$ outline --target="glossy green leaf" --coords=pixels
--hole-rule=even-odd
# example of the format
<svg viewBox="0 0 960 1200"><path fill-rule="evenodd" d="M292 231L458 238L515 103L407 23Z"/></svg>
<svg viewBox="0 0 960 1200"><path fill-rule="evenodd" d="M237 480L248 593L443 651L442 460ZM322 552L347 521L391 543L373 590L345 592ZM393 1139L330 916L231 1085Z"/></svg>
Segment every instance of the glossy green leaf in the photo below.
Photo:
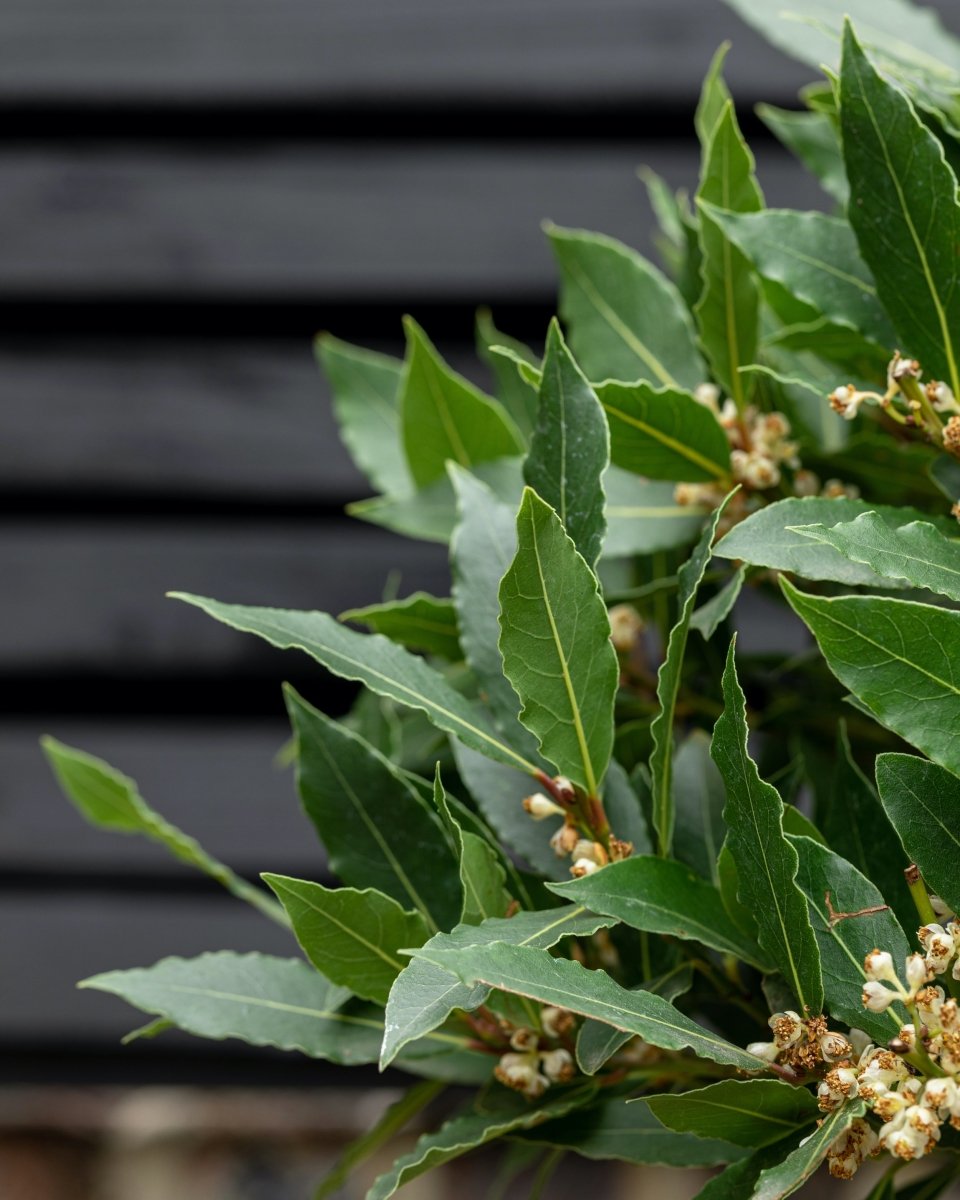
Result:
<svg viewBox="0 0 960 1200"><path fill-rule="evenodd" d="M266 874L262 877L272 889L290 917L298 942L311 963L333 983L346 988L361 998L385 1004L393 981L407 962L399 956L399 949L424 944L431 932L420 912L407 912L391 897L373 889L359 890L352 888L329 889L318 884L280 875Z"/></svg>
<svg viewBox="0 0 960 1200"><path fill-rule="evenodd" d="M903 963L911 949L896 918L875 886L845 859L808 838L790 838L799 856L798 884L809 901L814 930L820 952L826 1010L832 1018L865 1030L881 1045L899 1032L900 1018L891 1009L884 1013L872 1013L864 1008L861 995L866 976L863 966L865 956L878 946L890 951L896 964Z"/></svg>
<svg viewBox="0 0 960 1200"><path fill-rule="evenodd" d="M713 412L689 393L669 388L658 388L646 383L605 382L595 388L609 424L612 461L619 467L649 479L716 482L728 479L730 472L730 449L726 435Z"/></svg>
<svg viewBox="0 0 960 1200"><path fill-rule="evenodd" d="M466 744L502 762L533 772L537 768L495 734L486 714L455 691L442 676L421 659L379 635L364 635L344 628L326 613L233 605L182 593L172 593L172 597L190 603L231 627L260 636L279 649L301 649L336 675L361 682L375 693L424 712L435 726L457 737Z"/></svg>
<svg viewBox="0 0 960 1200"><path fill-rule="evenodd" d="M681 1133L691 1133L701 1137L715 1137L745 1147L756 1149L780 1140L799 1126L811 1124L819 1115L816 1099L809 1090L776 1080L736 1080L730 1079L678 1094L664 1094L644 1097L643 1102L666 1128Z"/></svg>
<svg viewBox="0 0 960 1200"><path fill-rule="evenodd" d="M737 124L733 103L727 100L702 144L701 182L696 196L700 225L703 291L694 309L702 345L716 378L741 409L747 398L740 367L756 360L759 325L760 289L751 264L715 220L713 206L736 212L753 212L763 208L763 197L754 175L754 161Z"/></svg>
<svg viewBox="0 0 960 1200"><path fill-rule="evenodd" d="M707 378L688 311L676 287L654 266L620 242L603 235L549 226L547 231L561 270L560 313L566 325L571 351L589 379L646 380L658 387L693 389Z"/></svg>
<svg viewBox="0 0 960 1200"><path fill-rule="evenodd" d="M138 834L160 844L177 859L203 872L236 896L252 905L273 920L284 925L288 924L283 910L265 891L248 883L204 850L196 841L168 822L151 808L140 795L136 783L102 760L47 736L42 739L42 748L64 793L86 820L99 828L126 834Z"/></svg>
<svg viewBox="0 0 960 1200"><path fill-rule="evenodd" d="M407 317L405 324L407 339L407 357L400 403L403 444L412 477L419 488L445 477L447 460L452 460L468 470L478 463L522 453L523 445L518 431L500 404L485 395L447 366L416 322Z"/></svg>
<svg viewBox="0 0 960 1200"><path fill-rule="evenodd" d="M960 782L955 775L932 763L911 755L888 753L879 756L876 761L877 784L882 804L910 860L918 865L927 884L955 912L960 912L960 874L957 869L960 850Z"/></svg>
<svg viewBox="0 0 960 1200"><path fill-rule="evenodd" d="M705 152L732 97L723 75L723 70L731 45L730 41L724 41L715 51L704 76L694 116L694 127L703 151Z"/></svg>
<svg viewBox="0 0 960 1200"><path fill-rule="evenodd" d="M782 143L816 176L827 193L841 206L845 208L849 193L838 133L829 117L817 111L804 112L782 109L766 104L756 106L757 115Z"/></svg>
<svg viewBox="0 0 960 1200"><path fill-rule="evenodd" d="M462 906L459 918L459 923L475 925L486 919L505 916L512 899L506 888L506 875L497 850L483 836L465 829L453 812L442 782L439 764L437 764L434 782L434 803L449 831L459 866L459 876L462 893ZM410 948L421 943L410 942Z"/></svg>
<svg viewBox="0 0 960 1200"><path fill-rule="evenodd" d="M499 330L495 325L490 310L480 308L476 315L476 343L479 356L488 364L494 376L496 397L522 434L528 438L536 421L538 404L536 391L502 355L493 352L494 347L508 349L520 359L539 366L539 359L529 347Z"/></svg>
<svg viewBox="0 0 960 1200"><path fill-rule="evenodd" d="M577 1035L576 1050L577 1065L584 1074L593 1075L621 1048L632 1040L633 1035L614 1028L603 1021L588 1019L582 1023ZM655 994L670 1002L689 991L693 981L693 970L689 963L681 962L674 967L644 984L641 990Z"/></svg>
<svg viewBox="0 0 960 1200"><path fill-rule="evenodd" d="M702 878L719 887L718 857L726 834L722 813L725 801L725 792L722 778L710 755L710 739L703 731L693 730L675 751L673 759L672 786L675 821L673 851L676 858L690 867Z"/></svg>
<svg viewBox="0 0 960 1200"><path fill-rule="evenodd" d="M660 1165L690 1168L707 1166L734 1161L743 1151L717 1136L696 1137L667 1130L645 1106L619 1097L540 1124L521 1135L524 1141L571 1150L583 1157L601 1160L611 1159L643 1165Z"/></svg>
<svg viewBox="0 0 960 1200"><path fill-rule="evenodd" d="M461 657L456 612L452 600L436 598L423 592L417 592L401 600L391 601L348 610L339 615L339 620L362 624L410 649L422 651L456 661Z"/></svg>
<svg viewBox="0 0 960 1200"><path fill-rule="evenodd" d="M613 745L613 704L620 672L610 637L609 622L597 580L563 528L555 512L528 487L517 517L517 553L500 586L500 646L506 675L522 701L520 720L538 737L542 753L563 774L585 787L589 794L598 795Z"/></svg>
<svg viewBox="0 0 960 1200"><path fill-rule="evenodd" d="M699 942L713 949L767 970L771 968L770 962L750 940L745 939L724 911L721 898L714 886L698 878L689 868L678 862L650 856L637 855L565 884L550 884L550 889L565 899L580 904L594 912L603 913L639 930Z"/></svg>
<svg viewBox="0 0 960 1200"><path fill-rule="evenodd" d="M853 562L865 565L879 575L918 588L925 588L954 600L960 600L960 541L946 536L929 522L915 521L893 528L875 512L866 512L850 522L843 522L831 527L816 525L797 527L796 532L817 542L829 545Z"/></svg>
<svg viewBox="0 0 960 1200"><path fill-rule="evenodd" d="M665 1049L691 1049L700 1057L749 1071L767 1070L767 1064L687 1017L661 997L643 991L630 991L617 984L603 970L588 970L576 961L551 957L539 950L502 943L468 946L455 950L437 950L429 943L416 953L469 983L479 983L597 1019L629 1033L638 1035L651 1044Z"/></svg>
<svg viewBox="0 0 960 1200"><path fill-rule="evenodd" d="M715 552L720 558L739 559L752 565L792 572L809 579L834 581L852 586L897 587L902 585L876 574L868 567L852 562L832 547L796 532L799 527L815 524L830 528L841 523L851 521L865 512L874 511L891 529L924 516L915 509L869 504L863 501L843 498L827 499L810 497L785 499L764 507L736 526L716 544Z"/></svg>
<svg viewBox="0 0 960 1200"><path fill-rule="evenodd" d="M946 380L956 394L960 394L957 339L960 326L960 290L956 285L956 247L960 239L960 207L957 200L957 181L933 133L923 124L907 96L878 73L863 51L849 23L844 29L841 77L841 119L845 162L851 190L849 217L863 255L875 279L879 296L904 341L903 350L921 360L926 377ZM911 10L911 35L916 23L916 10Z"/></svg>
<svg viewBox="0 0 960 1200"><path fill-rule="evenodd" d="M814 1133L806 1139L780 1163L761 1172L751 1200L780 1200L792 1194L807 1182L823 1161L831 1145L849 1126L857 1118L863 1116L866 1108L864 1101L849 1101L825 1117Z"/></svg>
<svg viewBox="0 0 960 1200"><path fill-rule="evenodd" d="M643 554L690 544L699 535L708 512L706 507L693 505L679 506L674 497L674 484L670 482L646 480L612 465L607 471L604 480L607 502L606 512L607 530L603 553L605 559Z"/></svg>
<svg viewBox="0 0 960 1200"><path fill-rule="evenodd" d="M830 776L825 794L817 793L817 819L829 846L854 866L878 888L904 928L909 929L915 923L916 911L902 872L908 864L897 834L886 815L875 789L854 760L845 729L842 725L836 753L831 762Z"/></svg>
<svg viewBox="0 0 960 1200"><path fill-rule="evenodd" d="M748 750L745 699L736 674L733 642L731 644L723 677L724 710L715 727L711 752L724 780L728 800L724 809L729 847L739 872L738 899L752 911L758 923L758 942L782 973L800 1004L814 1016L822 1011L823 993L819 953L805 898L796 881L798 866L797 852L783 834L783 803L775 788L761 779Z"/></svg>
<svg viewBox="0 0 960 1200"><path fill-rule="evenodd" d="M718 886L725 911L744 936L756 943L759 935L759 925L754 913L740 898L740 885L737 865L728 843L728 837L725 836L717 861Z"/></svg>
<svg viewBox="0 0 960 1200"><path fill-rule="evenodd" d="M795 1134L755 1151L747 1157L733 1163L720 1173L714 1176L696 1195L696 1200L742 1200L753 1195L756 1184L762 1171L781 1162L797 1145L799 1134Z"/></svg>
<svg viewBox="0 0 960 1200"><path fill-rule="evenodd" d="M403 909L415 909L432 929L452 926L461 913L457 865L436 814L390 762L346 728L313 708L288 687L285 692L290 717L297 741L297 783L303 806L327 850L331 870L351 888L375 888L393 898Z"/></svg>
<svg viewBox="0 0 960 1200"><path fill-rule="evenodd" d="M960 612L890 598L859 596L827 598L805 594L781 578L781 586L792 608L811 629L832 672L882 723L950 770L960 770L960 744L955 736L960 713L960 649Z"/></svg>
<svg viewBox="0 0 960 1200"><path fill-rule="evenodd" d="M414 957L392 986L386 1009L386 1025L380 1063L385 1068L407 1044L437 1028L457 1009L469 1011L485 1002L490 989L482 984L464 984L451 972L424 958ZM430 941L428 949L449 952L477 944L513 942L525 946L548 949L567 936L587 936L610 924L609 918L590 913L580 906L564 906L556 909L534 912L521 912L510 918L490 919L476 926L462 925L447 934L437 934Z"/></svg>
<svg viewBox="0 0 960 1200"><path fill-rule="evenodd" d="M549 327L539 393L538 416L524 468L525 481L541 498L554 508L568 534L587 563L593 566L599 556L605 534L603 475L609 463L609 437L606 419L596 395L567 348L555 319Z"/></svg>
<svg viewBox="0 0 960 1200"><path fill-rule="evenodd" d="M652 805L652 822L659 854L665 856L671 853L675 820L672 780L674 732L674 721L690 624L699 587L712 555L712 545L718 523L725 507L726 501L714 511L690 557L678 571L678 617L670 632L665 656L658 673L657 696L660 707L651 725L653 745L650 762Z"/></svg>
<svg viewBox="0 0 960 1200"><path fill-rule="evenodd" d="M324 1200L341 1189L357 1166L390 1142L411 1120L425 1109L442 1091L445 1085L441 1082L427 1080L414 1085L389 1106L374 1126L351 1143L328 1172L314 1193L313 1200Z"/></svg>
<svg viewBox="0 0 960 1200"><path fill-rule="evenodd" d="M452 1118L436 1132L422 1135L413 1150L397 1159L389 1171L379 1177L367 1193L366 1200L387 1200L400 1188L422 1174L494 1140L539 1124L549 1118L562 1116L583 1104L590 1092L566 1090L534 1106L511 1106L504 1112L475 1113L469 1112Z"/></svg>
<svg viewBox="0 0 960 1200"><path fill-rule="evenodd" d="M631 843L636 854L652 853L653 849L643 805L630 777L624 768L616 759L611 759L602 791L604 808L613 832L620 839Z"/></svg>
<svg viewBox="0 0 960 1200"><path fill-rule="evenodd" d="M695 629L707 640L711 638L719 626L730 614L741 592L747 569L741 564L734 572L726 583L712 597L693 612L690 622L691 627Z"/></svg>
<svg viewBox="0 0 960 1200"><path fill-rule="evenodd" d="M760 275L781 285L791 294L833 322L856 330L891 352L896 344L896 335L879 301L873 279L860 254L855 236L846 221L819 213L777 210L749 213L726 212L718 208L704 206L710 217L753 264Z"/></svg>
<svg viewBox="0 0 960 1200"><path fill-rule="evenodd" d="M407 494L413 486L400 438L399 399L402 376L402 364L399 360L346 343L325 333L315 341L315 352L331 385L332 403L342 438L357 466L377 489L390 494Z"/></svg>

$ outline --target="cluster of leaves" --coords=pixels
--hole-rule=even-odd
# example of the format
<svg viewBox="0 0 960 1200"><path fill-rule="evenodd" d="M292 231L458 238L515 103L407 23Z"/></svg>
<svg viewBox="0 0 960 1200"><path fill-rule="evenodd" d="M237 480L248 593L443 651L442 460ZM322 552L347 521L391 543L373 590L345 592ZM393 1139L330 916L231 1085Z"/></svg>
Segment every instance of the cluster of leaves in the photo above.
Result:
<svg viewBox="0 0 960 1200"><path fill-rule="evenodd" d="M411 536L450 543L451 597L416 594L335 616L180 597L227 625L304 654L365 690L347 719L334 721L287 688L300 798L339 885L264 874L271 894L242 880L150 809L131 781L95 758L48 739L45 749L68 796L98 825L148 836L293 931L304 958L220 952L97 976L83 985L114 993L156 1018L139 1035L174 1027L208 1038L239 1038L345 1064L380 1062L423 1077L322 1186L322 1195L451 1083L475 1085L475 1098L373 1183L369 1200L383 1200L416 1175L497 1138L511 1141L517 1166L564 1154L683 1166L729 1164L702 1196L782 1198L802 1186L863 1107L845 1103L820 1123L811 1085L742 1047L764 1034L770 1012L787 1008L861 1029L882 1046L899 1030L894 1017L862 1008L863 956L877 945L903 958L917 914L902 871L912 862L949 909L960 912L960 683L960 555L947 502L960 498L960 469L933 432L878 408L849 423L824 398L840 384L875 390L897 345L960 396L960 289L957 284L960 44L903 0L864 3L863 42L822 4L798 0L791 25L765 0L731 0L741 13L810 65L833 64L799 113L762 108L762 119L819 178L839 215L767 209L716 57L696 112L703 162L693 204L648 173L667 272L601 234L549 228L561 278L560 311L540 356L478 319L478 345L496 383L490 396L454 372L411 320L404 363L324 337L318 345L346 445L380 494L353 507L354 515ZM736 653L731 621L783 596L778 629L792 610L815 636L820 656ZM751 429L776 412L796 439L768 478L742 475ZM493 1068L532 1043L565 1068L521 1095L493 1079ZM814 472L844 486L808 495ZM534 822L521 802L533 790L542 808Z"/></svg>

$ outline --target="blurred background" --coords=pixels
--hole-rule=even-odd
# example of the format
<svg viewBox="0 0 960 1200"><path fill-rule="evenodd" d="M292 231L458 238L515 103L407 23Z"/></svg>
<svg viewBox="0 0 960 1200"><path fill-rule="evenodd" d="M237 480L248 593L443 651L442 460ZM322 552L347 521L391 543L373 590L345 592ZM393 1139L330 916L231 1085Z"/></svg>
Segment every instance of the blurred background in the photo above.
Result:
<svg viewBox="0 0 960 1200"><path fill-rule="evenodd" d="M341 713L352 698L349 687L163 598L173 587L235 601L337 611L379 598L391 568L402 571L401 588L447 592L443 551L344 518L344 504L367 494L335 433L326 386L312 362L311 338L318 330L400 354L400 314L411 311L455 365L482 381L471 361L475 307L486 303L503 331L538 342L554 307L555 271L538 223L544 218L610 233L650 253L653 223L635 167L647 162L675 185L695 185L698 155L691 122L701 77L719 41L733 39L727 72L770 205L820 206L822 196L750 112L758 99L791 107L808 74L764 45L718 0L164 0L0 0L0 563L0 890L0 1196L23 1200L240 1200L306 1197L324 1163L396 1095L397 1078L172 1036L119 1046L138 1015L104 994L74 991L74 981L95 972L218 947L290 952L281 932L147 845L91 831L60 798L36 746L43 731L101 755L138 780L148 801L251 879L263 869L316 878L322 868L287 774L273 759L287 736L278 683L289 677L314 704ZM482 1195L494 1165L467 1162L445 1178L418 1180L409 1196ZM660 1172L607 1174L604 1196L671 1195ZM572 1195L599 1178L597 1166L566 1169L547 1195ZM939 1L948 24L960 26L948 0Z"/></svg>

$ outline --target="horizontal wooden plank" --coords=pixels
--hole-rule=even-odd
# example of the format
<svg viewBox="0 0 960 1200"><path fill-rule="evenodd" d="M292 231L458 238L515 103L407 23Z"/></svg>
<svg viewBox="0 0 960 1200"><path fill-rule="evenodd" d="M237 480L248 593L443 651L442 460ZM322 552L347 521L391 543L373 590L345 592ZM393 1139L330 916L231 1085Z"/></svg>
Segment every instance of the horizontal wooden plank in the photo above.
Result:
<svg viewBox="0 0 960 1200"><path fill-rule="evenodd" d="M0 602L0 668L19 672L62 671L114 672L134 678L144 674L266 673L279 679L285 669L278 653L254 637L241 635L209 619L193 607L164 598L168 590L190 591L229 601L339 612L381 597L390 569L401 566L403 592L420 587L443 594L448 585L445 548L398 537L358 522L320 521L315 529L258 523L117 524L108 521L61 526L55 521L0 528L0 554L6 582Z"/></svg>
<svg viewBox="0 0 960 1200"><path fill-rule="evenodd" d="M0 43L4 48L0 98L19 100L156 100L385 101L434 99L567 101L690 100L718 42L730 36L736 44L729 74L739 91L768 97L790 95L810 75L764 46L727 8L697 0L546 0L489 0L481 6L430 0L399 4L386 0L275 0L267 8L223 0L173 0L161 6L138 0L7 0L0 11Z"/></svg>
<svg viewBox="0 0 960 1200"><path fill-rule="evenodd" d="M170 896L140 897L123 894L71 894L62 892L45 895L5 893L0 904L0 966L5 984L0 991L0 1038L8 1043L22 1041L115 1042L125 1033L144 1022L137 1012L115 997L74 988L77 981L104 970L148 965L169 954L192 956L211 949L254 950L294 957L299 955L292 936L240 901Z"/></svg>
<svg viewBox="0 0 960 1200"><path fill-rule="evenodd" d="M544 219L606 232L649 250L653 223L634 168L647 162L677 185L695 185L698 155L694 146L637 142L636 146L547 148L525 145L471 148L437 145L270 147L264 150L181 146L151 153L130 146L80 149L68 146L9 149L0 155L0 299L158 298L413 303L419 299L544 301L556 291L556 271L539 223ZM785 153L764 144L757 159L770 203L810 207L824 202L819 189Z"/></svg>
<svg viewBox="0 0 960 1200"><path fill-rule="evenodd" d="M327 383L313 360L309 342L279 343L141 341L67 342L45 339L0 346L0 393L18 400L6 406L0 449L0 475L4 488L44 492L120 492L126 497L148 495L255 500L318 501L337 505L369 495L370 487L353 466L337 434ZM469 347L442 347L453 366L485 384L486 376ZM399 323L396 342L373 349L403 354Z"/></svg>
<svg viewBox="0 0 960 1200"><path fill-rule="evenodd" d="M199 840L204 848L238 871L252 877L265 870L306 873L317 880L323 875L325 856L298 802L291 769L278 766L277 756L290 734L281 716L272 722L238 721L226 725L213 712L202 723L181 721L125 723L56 718L8 721L0 723L0 760L5 765L0 782L0 871L37 872L54 879L60 871L96 877L103 872L158 877L195 877L195 871L173 859L164 849L141 838L107 833L86 823L65 800L39 748L38 739L43 732L99 756L138 782L142 795L165 818Z"/></svg>

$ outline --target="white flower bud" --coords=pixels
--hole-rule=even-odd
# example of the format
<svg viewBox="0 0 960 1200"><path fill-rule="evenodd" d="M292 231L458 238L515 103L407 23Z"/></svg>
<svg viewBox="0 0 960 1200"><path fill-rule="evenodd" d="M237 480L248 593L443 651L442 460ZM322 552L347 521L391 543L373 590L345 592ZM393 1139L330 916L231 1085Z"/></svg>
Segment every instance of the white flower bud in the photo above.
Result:
<svg viewBox="0 0 960 1200"><path fill-rule="evenodd" d="M579 839L577 831L571 826L565 824L560 826L550 838L550 845L556 855L561 858L568 856L572 851Z"/></svg>
<svg viewBox="0 0 960 1200"><path fill-rule="evenodd" d="M543 1070L548 1079L554 1082L565 1082L570 1080L575 1074L572 1055L565 1049L560 1048L539 1053Z"/></svg>
<svg viewBox="0 0 960 1200"><path fill-rule="evenodd" d="M935 915L942 921L947 918L953 918L954 914L952 910L942 898L935 894L931 893L929 899Z"/></svg>
<svg viewBox="0 0 960 1200"><path fill-rule="evenodd" d="M781 1050L774 1042L767 1042L757 1041L747 1045L746 1049L748 1053L771 1063L775 1063Z"/></svg>
<svg viewBox="0 0 960 1200"><path fill-rule="evenodd" d="M899 986L899 981L894 968L892 956L889 952L875 949L865 956L864 963L864 970L869 980L880 980L892 983Z"/></svg>
<svg viewBox="0 0 960 1200"><path fill-rule="evenodd" d="M862 994L862 1002L864 1007L873 1012L883 1012L898 998L896 993L887 988L877 980L869 980L863 985Z"/></svg>
<svg viewBox="0 0 960 1200"><path fill-rule="evenodd" d="M705 382L698 385L694 390L693 395L698 402L716 413L719 411L718 404L720 394L719 389L716 385L710 382Z"/></svg>
<svg viewBox="0 0 960 1200"><path fill-rule="evenodd" d="M906 978L911 995L926 983L928 975L928 969L923 957L919 954L913 954L907 957L905 970Z"/></svg>
<svg viewBox="0 0 960 1200"><path fill-rule="evenodd" d="M525 797L522 802L524 810L536 821L557 815L564 815L564 810L552 800L543 793L538 793Z"/></svg>
<svg viewBox="0 0 960 1200"><path fill-rule="evenodd" d="M843 1034L833 1031L828 1031L819 1037L819 1044L822 1056L828 1062L833 1062L850 1057L853 1051L852 1045Z"/></svg>
<svg viewBox="0 0 960 1200"><path fill-rule="evenodd" d="M539 1073L536 1053L505 1053L494 1070L495 1077L503 1084L531 1098L540 1097L549 1085L549 1081Z"/></svg>
<svg viewBox="0 0 960 1200"><path fill-rule="evenodd" d="M947 411L956 408L956 400L952 389L944 382L931 383L927 389L934 409L939 412Z"/></svg>
<svg viewBox="0 0 960 1200"><path fill-rule="evenodd" d="M550 1038L557 1039L561 1037L572 1029L574 1024L574 1018L569 1011L558 1007L546 1006L541 1009L541 1022L544 1033Z"/></svg>
<svg viewBox="0 0 960 1200"><path fill-rule="evenodd" d="M538 1042L537 1034L531 1029L527 1028L518 1028L512 1034L510 1038L510 1044L513 1051L522 1052L536 1049Z"/></svg>
<svg viewBox="0 0 960 1200"><path fill-rule="evenodd" d="M581 878L593 873L598 870L598 865L596 861L584 857L576 860L570 870L570 874L575 878Z"/></svg>
<svg viewBox="0 0 960 1200"><path fill-rule="evenodd" d="M605 865L607 857L603 847L599 843L586 839L579 839L573 849L572 854L575 859L589 859L597 865Z"/></svg>
<svg viewBox="0 0 960 1200"><path fill-rule="evenodd" d="M853 1049L853 1053L859 1061L864 1058L868 1049L872 1047L870 1036L862 1030L855 1028L851 1028L848 1035Z"/></svg>

